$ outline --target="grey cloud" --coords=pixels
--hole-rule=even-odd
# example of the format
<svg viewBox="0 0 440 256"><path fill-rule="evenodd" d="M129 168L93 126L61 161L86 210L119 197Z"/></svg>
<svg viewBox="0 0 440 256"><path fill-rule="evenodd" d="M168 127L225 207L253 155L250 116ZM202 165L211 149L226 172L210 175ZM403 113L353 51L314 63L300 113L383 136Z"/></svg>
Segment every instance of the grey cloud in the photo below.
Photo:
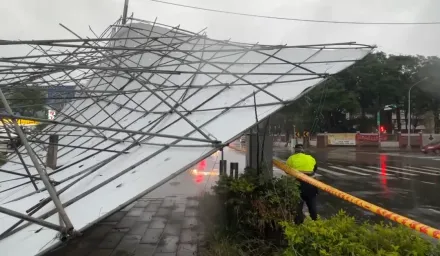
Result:
<svg viewBox="0 0 440 256"><path fill-rule="evenodd" d="M440 35L436 32L440 29L440 25L424 26L349 25L333 24L316 24L300 22L271 20L212 13L167 5L144 0L130 0L129 14L134 11L135 17L153 21L157 16L159 22L174 26L179 25L183 28L196 32L206 27L209 36L218 39L229 39L251 43L272 44L286 43L291 44L306 44L353 41L360 43L375 44L382 50L392 53L434 55L440 55ZM440 1L432 0L381 0L361 1L339 0L278 0L274 1L260 0L210 0L168 0L184 4L226 10L266 15L315 19L353 20L364 21L391 21L404 22L437 20L440 15ZM122 15L123 0L40 0L36 1L22 0L0 0L0 20L2 24L0 31L0 39L20 39L69 38L74 37L57 24L62 23L83 36L92 34L88 30L89 24L96 32L100 32ZM12 50L0 46L0 56L10 55Z"/></svg>

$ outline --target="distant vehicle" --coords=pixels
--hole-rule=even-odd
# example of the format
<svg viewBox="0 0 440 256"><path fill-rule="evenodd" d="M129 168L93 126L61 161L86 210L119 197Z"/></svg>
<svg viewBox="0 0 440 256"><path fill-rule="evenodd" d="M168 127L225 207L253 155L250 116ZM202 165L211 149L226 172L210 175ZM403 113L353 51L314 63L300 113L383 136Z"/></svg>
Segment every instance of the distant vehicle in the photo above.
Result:
<svg viewBox="0 0 440 256"><path fill-rule="evenodd" d="M423 147L422 147L421 151L426 154L430 153L439 154L440 154L440 141L435 141L428 144Z"/></svg>
<svg viewBox="0 0 440 256"><path fill-rule="evenodd" d="M244 137L243 135L240 139L240 143L245 143L246 141L245 135Z"/></svg>

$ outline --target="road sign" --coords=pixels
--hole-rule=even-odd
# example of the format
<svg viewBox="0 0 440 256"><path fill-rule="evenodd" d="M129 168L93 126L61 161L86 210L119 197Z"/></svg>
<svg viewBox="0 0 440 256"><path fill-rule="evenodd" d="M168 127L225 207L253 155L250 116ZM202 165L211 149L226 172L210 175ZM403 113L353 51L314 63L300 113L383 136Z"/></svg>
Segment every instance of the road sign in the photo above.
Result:
<svg viewBox="0 0 440 256"><path fill-rule="evenodd" d="M300 137L300 132L295 132L295 137L298 138Z"/></svg>
<svg viewBox="0 0 440 256"><path fill-rule="evenodd" d="M48 110L48 119L50 120L54 120L55 119L56 111L54 110Z"/></svg>
<svg viewBox="0 0 440 256"><path fill-rule="evenodd" d="M304 131L303 134L304 137L309 137L309 132L308 131Z"/></svg>

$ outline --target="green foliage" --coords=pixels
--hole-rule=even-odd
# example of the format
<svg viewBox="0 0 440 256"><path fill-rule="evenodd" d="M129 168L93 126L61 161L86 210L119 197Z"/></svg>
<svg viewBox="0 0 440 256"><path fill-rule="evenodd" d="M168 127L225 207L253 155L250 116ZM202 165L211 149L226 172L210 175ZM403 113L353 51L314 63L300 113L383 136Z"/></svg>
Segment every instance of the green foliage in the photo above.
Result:
<svg viewBox="0 0 440 256"><path fill-rule="evenodd" d="M321 85L312 89L303 97L281 111L283 118L279 118L272 124L284 127L285 132L289 134L294 124L300 130L338 132L347 132L349 127L353 127L353 123L346 120L346 113L350 113L350 118L355 118L354 123L358 125L362 132L370 132L375 125L375 116L378 110L389 104L395 104L401 106L394 111L399 114L401 109L407 110L408 90L411 86L425 77L431 78L413 88L411 98L413 114L421 115L429 111L439 113L439 99L432 98L434 94L425 89L431 84L431 88L440 83L440 76L437 71L440 67L440 59L436 57L410 56L402 55L387 55L382 52L376 52L367 56L356 64L333 76ZM387 130L391 131L391 112L381 112L381 119ZM440 122L436 114L436 127L440 132ZM440 93L436 92L439 98ZM372 118L367 116L372 114ZM415 125L418 120L414 120ZM401 115L397 114L397 118Z"/></svg>
<svg viewBox="0 0 440 256"><path fill-rule="evenodd" d="M21 115L35 117L37 112L45 110L44 106L46 98L46 95L44 91L40 89L26 88L19 88L7 93L7 98L10 105L14 112L19 112ZM4 108L3 104L0 104L0 108Z"/></svg>
<svg viewBox="0 0 440 256"><path fill-rule="evenodd" d="M286 256L301 255L316 256L331 256L335 255L344 256L349 256L353 255L360 256L391 256L410 255L436 256L440 255L440 247L432 244L428 241L424 239L417 233L405 227L379 223L381 224L357 223L353 217L348 216L345 212L341 211L336 215L328 219L320 219L316 221L306 220L304 224L298 226L294 225L290 222L283 222L282 225L285 229L285 234L289 245L284 254Z"/></svg>
<svg viewBox="0 0 440 256"><path fill-rule="evenodd" d="M299 199L298 183L294 178L286 176L279 178L273 178L269 180L264 179L261 175L257 175L256 171L248 169L238 179L222 176L217 185L213 188L216 194L222 198L228 211L228 216L230 223L230 227L239 230L246 230L253 234L263 237L267 228L276 229L280 221L293 221L297 204Z"/></svg>
<svg viewBox="0 0 440 256"><path fill-rule="evenodd" d="M405 227L381 223L377 224L360 223L342 211L328 219L319 219L315 221L308 219L301 225L295 225L293 221L299 197L298 185L297 181L289 177L276 178L268 180L257 174L255 170L247 170L237 179L222 176L214 188L214 194L209 194L202 198L201 205L205 208L200 212L209 233L206 246L198 254L206 256L219 256L223 255L254 256L278 255L291 256L390 256L440 256L440 247L423 238L420 234ZM209 218L211 222L205 222Z"/></svg>
<svg viewBox="0 0 440 256"><path fill-rule="evenodd" d="M214 193L205 194L200 201L201 218L207 233L207 245L200 251L199 255L213 256L228 255L245 255L260 256L281 255L280 243L284 241L283 236L283 230L279 223L283 221L293 221L299 198L298 182L290 177L275 178L271 179L264 178L262 174L257 174L256 170L248 169L236 179L222 176L213 188Z"/></svg>

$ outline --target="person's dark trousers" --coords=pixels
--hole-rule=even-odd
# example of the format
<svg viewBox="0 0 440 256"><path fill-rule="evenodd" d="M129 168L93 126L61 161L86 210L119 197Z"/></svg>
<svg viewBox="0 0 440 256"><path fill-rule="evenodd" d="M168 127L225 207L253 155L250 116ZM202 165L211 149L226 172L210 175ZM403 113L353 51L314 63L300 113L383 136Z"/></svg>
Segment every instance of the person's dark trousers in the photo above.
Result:
<svg viewBox="0 0 440 256"><path fill-rule="evenodd" d="M297 211L296 212L297 214L294 220L295 224L302 224L304 221L305 217L303 211L302 212L304 203L306 204L311 218L312 220L316 220L317 218L317 208L316 193L315 195L303 196L302 194L301 199L297 207Z"/></svg>
<svg viewBox="0 0 440 256"><path fill-rule="evenodd" d="M297 213L297 215L294 220L295 224L299 224L303 223L305 217L302 211L304 203L306 204L309 212L312 219L315 220L317 219L317 203L316 199L318 192L317 188L310 184L300 181L300 197L301 199L297 207L296 215Z"/></svg>

